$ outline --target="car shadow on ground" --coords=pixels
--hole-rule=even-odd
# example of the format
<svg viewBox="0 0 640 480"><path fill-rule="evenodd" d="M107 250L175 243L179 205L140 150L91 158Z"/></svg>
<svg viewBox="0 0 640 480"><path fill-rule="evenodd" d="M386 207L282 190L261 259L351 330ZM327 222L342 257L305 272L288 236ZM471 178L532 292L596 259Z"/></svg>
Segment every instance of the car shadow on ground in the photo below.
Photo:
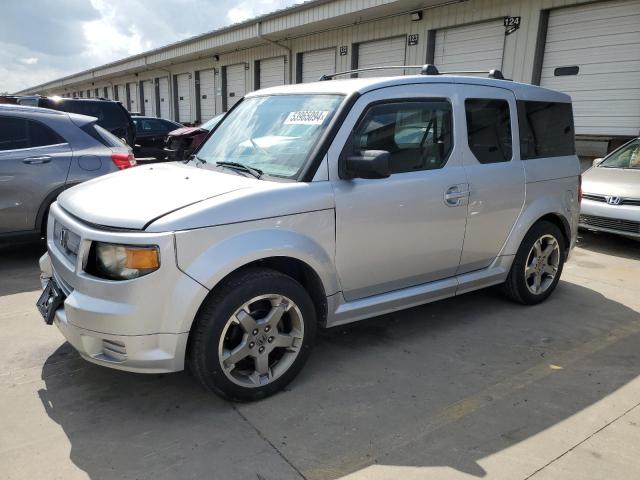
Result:
<svg viewBox="0 0 640 480"><path fill-rule="evenodd" d="M640 260L640 240L636 240L604 232L596 232L585 230L580 230L578 240L578 246L587 250L603 254L610 255L626 259L636 260Z"/></svg>
<svg viewBox="0 0 640 480"><path fill-rule="evenodd" d="M46 252L46 246L44 241L28 241L30 242L10 243L0 243L0 296L2 296L37 290L41 288L39 277L40 271L38 261L40 256Z"/></svg>
<svg viewBox="0 0 640 480"><path fill-rule="evenodd" d="M509 303L490 289L322 332L308 365L286 391L259 402L233 405L203 391L188 374L140 375L107 369L84 362L66 343L47 359L41 372L45 387L39 393L47 415L61 426L71 443L70 459L93 479L167 478L288 479L268 457L287 462L309 479L336 478L374 464L413 466L448 466L480 478L486 474L477 461L549 428L611 394L640 374L640 322L639 313L590 289L563 280L550 300L532 308ZM291 478L300 478L287 464Z"/></svg>

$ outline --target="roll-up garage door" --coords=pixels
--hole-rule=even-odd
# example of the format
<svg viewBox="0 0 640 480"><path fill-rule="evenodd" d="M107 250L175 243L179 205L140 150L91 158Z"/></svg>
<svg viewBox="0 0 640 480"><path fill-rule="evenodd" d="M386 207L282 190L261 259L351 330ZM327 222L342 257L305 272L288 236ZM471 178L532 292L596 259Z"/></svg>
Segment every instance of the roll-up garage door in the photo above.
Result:
<svg viewBox="0 0 640 480"><path fill-rule="evenodd" d="M382 66L405 65L405 60L406 36L401 36L387 39L367 42L359 44L358 49L358 68L364 68ZM357 75L360 77L366 77L387 76L396 75L403 72L396 70L381 70L379 71L364 72Z"/></svg>
<svg viewBox="0 0 640 480"><path fill-rule="evenodd" d="M169 81L168 77L162 77L159 79L160 113L160 117L166 119L171 119L170 108L170 104L171 100L170 98Z"/></svg>
<svg viewBox="0 0 640 480"><path fill-rule="evenodd" d="M302 53L301 59L302 63L301 67L302 71L302 82L311 82L318 81L322 75L335 73L336 65L336 52L335 48L332 48Z"/></svg>
<svg viewBox="0 0 640 480"><path fill-rule="evenodd" d="M226 109L228 110L244 96L246 92L245 71L245 64L238 64L234 65L226 66Z"/></svg>
<svg viewBox="0 0 640 480"><path fill-rule="evenodd" d="M143 82L144 111L146 116L156 116L156 110L155 91L154 84L153 80L148 80Z"/></svg>
<svg viewBox="0 0 640 480"><path fill-rule="evenodd" d="M499 20L438 30L436 34L434 63L440 71L457 71L502 69L505 33L503 21Z"/></svg>
<svg viewBox="0 0 640 480"><path fill-rule="evenodd" d="M203 123L215 116L215 73L213 69L208 70L199 71L200 93L200 119Z"/></svg>
<svg viewBox="0 0 640 480"><path fill-rule="evenodd" d="M259 61L259 89L282 85L285 83L285 67L284 56L272 58Z"/></svg>
<svg viewBox="0 0 640 480"><path fill-rule="evenodd" d="M138 84L135 82L128 83L129 93L130 104L129 109L132 112L139 112L138 88Z"/></svg>
<svg viewBox="0 0 640 480"><path fill-rule="evenodd" d="M123 106L127 107L125 85L117 85L116 88L117 90L118 100Z"/></svg>
<svg viewBox="0 0 640 480"><path fill-rule="evenodd" d="M177 75L177 84L178 106L178 122L191 122L191 110L190 87L190 83L189 74L186 73Z"/></svg>
<svg viewBox="0 0 640 480"><path fill-rule="evenodd" d="M640 129L640 2L636 0L602 2L576 7L558 9L550 11L540 85L568 93L572 97L576 134L637 136Z"/></svg>

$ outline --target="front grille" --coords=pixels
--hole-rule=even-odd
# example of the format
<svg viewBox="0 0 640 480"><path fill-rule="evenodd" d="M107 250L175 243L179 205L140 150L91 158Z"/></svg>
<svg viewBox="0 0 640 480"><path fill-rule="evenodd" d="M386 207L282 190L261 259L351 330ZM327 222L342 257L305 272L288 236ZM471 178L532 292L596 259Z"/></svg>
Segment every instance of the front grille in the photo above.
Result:
<svg viewBox="0 0 640 480"><path fill-rule="evenodd" d="M605 196L603 195L588 194L584 193L582 197L584 199L601 202L606 202Z"/></svg>
<svg viewBox="0 0 640 480"><path fill-rule="evenodd" d="M607 196L603 195L593 194L588 194L584 193L582 197L584 199L599 202L607 203ZM625 198L623 197L618 205L627 205L640 206L640 199L630 198Z"/></svg>
<svg viewBox="0 0 640 480"><path fill-rule="evenodd" d="M168 148L172 150L176 150L180 148L182 145L183 141L182 139L178 137L179 138L172 138L168 143Z"/></svg>
<svg viewBox="0 0 640 480"><path fill-rule="evenodd" d="M588 215L580 215L579 219L579 223L583 225L623 232L636 234L640 234L640 222L634 221Z"/></svg>
<svg viewBox="0 0 640 480"><path fill-rule="evenodd" d="M66 257L75 263L79 251L81 240L80 236L63 225L59 222L55 221L54 226L53 239L56 246Z"/></svg>

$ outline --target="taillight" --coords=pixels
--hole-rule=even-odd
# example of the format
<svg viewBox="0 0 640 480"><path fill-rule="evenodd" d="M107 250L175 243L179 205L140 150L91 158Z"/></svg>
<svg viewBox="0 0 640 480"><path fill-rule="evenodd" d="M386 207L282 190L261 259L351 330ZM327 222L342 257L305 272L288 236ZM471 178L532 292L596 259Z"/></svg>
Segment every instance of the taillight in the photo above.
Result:
<svg viewBox="0 0 640 480"><path fill-rule="evenodd" d="M111 157L113 162L117 167L120 170L126 169L131 167L136 166L136 161L133 153L112 153Z"/></svg>
<svg viewBox="0 0 640 480"><path fill-rule="evenodd" d="M583 196L582 187L582 177L583 176L579 175L579 179L578 196L578 203L581 204L582 196Z"/></svg>

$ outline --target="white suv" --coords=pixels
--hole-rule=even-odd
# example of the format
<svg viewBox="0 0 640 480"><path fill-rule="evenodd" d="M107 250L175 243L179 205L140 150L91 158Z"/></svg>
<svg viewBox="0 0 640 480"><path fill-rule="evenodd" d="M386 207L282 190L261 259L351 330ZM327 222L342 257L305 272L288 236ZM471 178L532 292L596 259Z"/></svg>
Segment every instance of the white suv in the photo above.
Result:
<svg viewBox="0 0 640 480"><path fill-rule="evenodd" d="M47 253L41 260L44 291L38 305L48 323L54 322L73 346L90 362L122 370L153 373L178 371L187 367L205 387L237 401L255 399L277 392L297 375L310 353L318 326L331 327L501 283L510 298L528 305L543 301L555 289L576 234L579 210L579 161L575 154L572 112L569 96L538 87L496 79L437 74L431 66L421 75L328 81L271 88L250 93L230 111L188 163L151 165L99 178L64 192L50 210Z"/></svg>

